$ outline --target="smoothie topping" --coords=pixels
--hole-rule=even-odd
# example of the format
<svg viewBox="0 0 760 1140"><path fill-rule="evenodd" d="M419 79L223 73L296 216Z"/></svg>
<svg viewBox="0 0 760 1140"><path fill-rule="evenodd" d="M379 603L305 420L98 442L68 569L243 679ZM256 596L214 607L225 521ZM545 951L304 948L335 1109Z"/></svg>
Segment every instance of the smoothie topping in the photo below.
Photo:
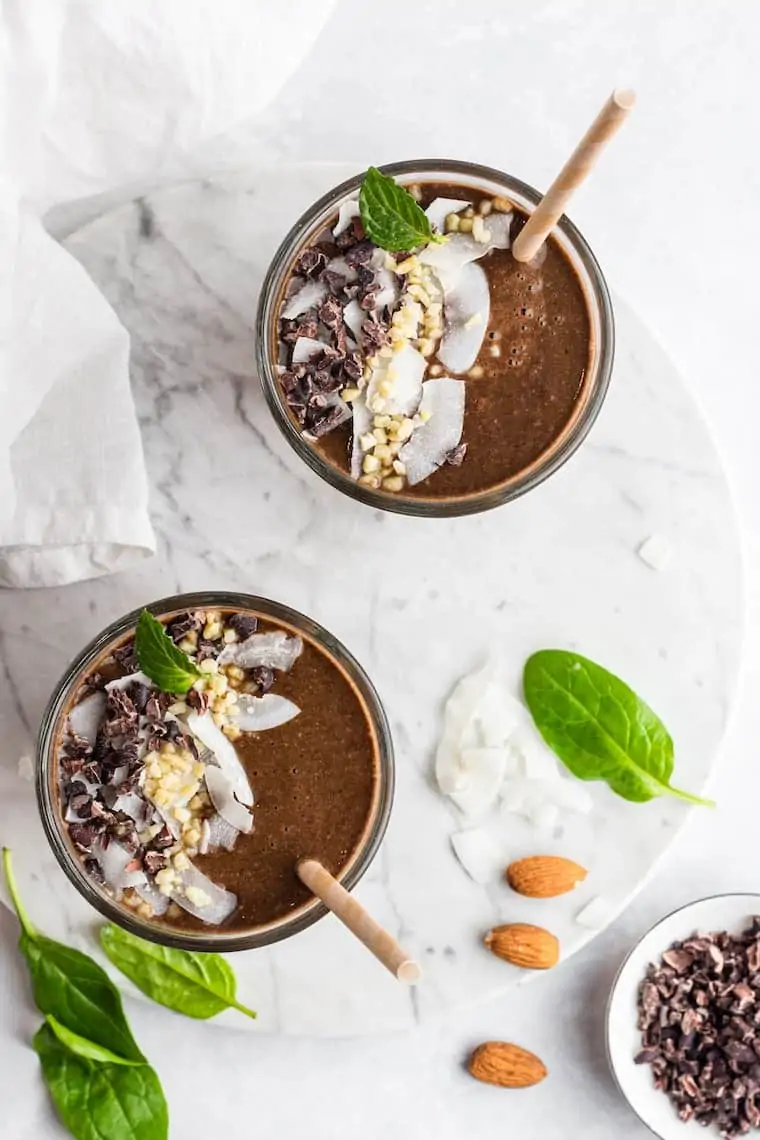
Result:
<svg viewBox="0 0 760 1140"><path fill-rule="evenodd" d="M437 197L423 210L414 194L374 168L368 169L358 199L344 200L331 230L324 231L296 259L279 320L279 377L285 398L305 437L315 442L353 419L349 466L352 477L370 489L397 493L428 478L445 463L462 464L467 449L461 440L464 425L466 382L484 374L477 363L490 318L489 281L478 261L494 249L509 248L513 215L511 205L501 198L483 199L477 210L466 198Z"/></svg>
<svg viewBox="0 0 760 1140"><path fill-rule="evenodd" d="M63 813L69 834L88 874L144 917L164 914L172 902L210 925L224 922L238 906L236 896L201 872L191 860L217 848L233 849L238 836L252 831L254 794L233 742L245 733L267 731L286 723L301 712L293 702L271 691L278 672L289 672L302 650L302 640L279 630L258 633L254 615L196 611L178 616L165 626L145 610L138 623L134 643L113 652L105 670L111 678L72 707L59 759ZM115 676L124 662L139 663L139 670Z"/></svg>

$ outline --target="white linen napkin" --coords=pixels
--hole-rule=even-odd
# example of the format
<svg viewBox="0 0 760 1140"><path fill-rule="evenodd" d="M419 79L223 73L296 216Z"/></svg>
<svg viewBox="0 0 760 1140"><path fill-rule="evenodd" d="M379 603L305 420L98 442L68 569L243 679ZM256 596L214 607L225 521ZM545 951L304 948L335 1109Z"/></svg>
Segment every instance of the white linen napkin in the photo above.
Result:
<svg viewBox="0 0 760 1140"><path fill-rule="evenodd" d="M237 128L271 100L310 47L335 0L165 0L6 0L0 10L0 298L0 586L58 585L124 568L155 551L155 541L148 514L148 485L128 375L128 335L80 265L46 233L38 218L52 206L113 192L128 196L131 187L161 184L201 172L194 157L203 144Z"/></svg>

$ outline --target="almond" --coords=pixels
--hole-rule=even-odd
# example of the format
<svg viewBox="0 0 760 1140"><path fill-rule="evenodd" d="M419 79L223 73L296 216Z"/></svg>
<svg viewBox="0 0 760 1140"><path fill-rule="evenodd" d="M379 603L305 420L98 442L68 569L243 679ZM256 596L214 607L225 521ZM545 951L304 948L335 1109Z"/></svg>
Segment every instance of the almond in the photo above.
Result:
<svg viewBox="0 0 760 1140"><path fill-rule="evenodd" d="M511 863L506 870L506 878L513 890L522 895L534 898L549 898L559 896L572 890L587 877L587 871L576 862L557 856L532 856Z"/></svg>
<svg viewBox="0 0 760 1140"><path fill-rule="evenodd" d="M488 932L484 939L485 945L497 956L515 965L530 969L547 969L556 965L559 959L560 948L557 937L545 929L533 925L516 923L500 925Z"/></svg>
<svg viewBox="0 0 760 1140"><path fill-rule="evenodd" d="M483 1082L510 1088L524 1088L537 1084L547 1076L547 1069L538 1057L516 1045L497 1041L491 1041L478 1046L471 1055L468 1064L468 1070L472 1076Z"/></svg>

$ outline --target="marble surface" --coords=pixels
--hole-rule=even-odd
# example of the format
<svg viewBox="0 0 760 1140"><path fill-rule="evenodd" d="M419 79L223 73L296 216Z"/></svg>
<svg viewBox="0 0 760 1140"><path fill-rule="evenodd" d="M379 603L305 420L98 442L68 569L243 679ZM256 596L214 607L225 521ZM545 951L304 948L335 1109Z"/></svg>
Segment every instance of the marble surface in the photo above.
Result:
<svg viewBox="0 0 760 1140"><path fill-rule="evenodd" d="M542 0L507 12L501 0L482 0L476 8L459 0L388 0L381 10L342 1L315 52L266 115L217 145L214 160L233 166L266 156L277 161L353 158L363 164L412 156L422 149L510 165L539 187L547 184L608 88L628 81L640 90L637 112L577 201L574 213L616 288L634 304L700 401L726 461L742 520L749 619L742 687L712 787L719 810L693 814L645 889L608 930L565 966L534 984L404 1033L341 1041L246 1036L182 1020L161 1009L129 1001L130 1018L141 1045L157 1066L171 1107L172 1140L301 1138L307 1129L311 1140L379 1140L398 1135L407 1140L500 1140L514 1138L646 1140L650 1135L620 1098L607 1070L603 1034L604 1006L616 968L634 941L665 912L709 893L758 890L756 843L760 771L756 758L757 697L760 675L760 454L757 447L760 393L755 374L760 347L754 251L760 250L760 156L745 144L757 125L755 46L760 31L760 9L741 0L642 0L638 5L606 5L593 0ZM141 597L133 583L117 579L44 595L13 595L0 617L1 660L24 666L25 688L1 719L3 763L13 763L40 713L51 681L67 661L68 610L77 612L92 630ZM0 1137L4 1140L63 1140L65 1133L53 1118L29 1041L39 1021L16 950L17 925L0 907ZM462 1069L469 1048L493 1037L514 1040L539 1053L549 1065L550 1078L536 1089L515 1095L476 1085ZM438 75L476 75L473 83L435 83L423 108L410 99L409 75L417 75L421 43L434 48ZM707 224L730 185L730 210L720 211L720 257L711 256ZM60 234L90 214L75 206L58 220ZM367 62L367 42L384 62L385 82ZM341 58L340 83L324 59ZM29 644L23 626L40 631L37 646ZM9 685L6 665L1 666L0 692ZM115 582L121 592L114 607L108 597Z"/></svg>
<svg viewBox="0 0 760 1140"><path fill-rule="evenodd" d="M416 990L401 987L331 918L271 949L234 955L239 984L260 1012L256 1024L231 1013L219 1021L243 1030L338 1036L402 1029L487 998L527 979L482 948L482 933L500 921L537 921L536 903L516 897L495 874L484 886L470 880L453 856L448 836L462 823L434 788L430 773L443 700L459 676L495 651L516 691L522 662L534 648L557 646L577 649L610 666L650 699L669 725L677 744L676 784L698 793L716 760L738 667L741 616L739 552L729 494L705 425L677 373L632 311L617 301L618 349L610 395L591 435L576 457L543 486L518 502L477 518L429 521L394 517L353 502L316 478L280 438L252 370L252 328L257 290L277 242L304 207L352 171L342 166L300 165L237 174L163 190L100 218L65 242L104 292L131 334L132 380L144 438L161 554L153 564L98 584L97 616L71 605L60 635L70 654L107 618L169 591L218 585L268 595L304 610L336 633L363 662L386 704L397 751L397 792L387 839L356 894L423 964L425 982ZM687 816L688 808L670 797L633 806L593 784L594 811L588 816L564 815L558 827L542 831L511 815L499 814L486 826L506 861L539 851L569 854L589 869L588 882L541 914L560 938L567 959L595 934L574 919L590 898L601 896L611 919L641 886ZM92 950L92 912L76 896L44 847L23 788L1 798L0 829L15 849L25 897L50 932ZM635 552L652 533L663 537L673 550L672 565L656 573ZM24 689L27 657L11 666L17 688ZM42 635L38 618L23 643L28 653Z"/></svg>

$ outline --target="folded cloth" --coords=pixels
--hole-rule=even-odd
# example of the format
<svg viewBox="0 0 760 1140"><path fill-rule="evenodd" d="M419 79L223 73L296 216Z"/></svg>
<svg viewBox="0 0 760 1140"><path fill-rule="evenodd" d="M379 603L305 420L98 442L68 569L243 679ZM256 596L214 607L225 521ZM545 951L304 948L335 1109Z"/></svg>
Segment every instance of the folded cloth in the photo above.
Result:
<svg viewBox="0 0 760 1140"><path fill-rule="evenodd" d="M154 552L155 540L149 520L147 479L128 375L129 336L79 264L48 235L37 217L52 206L204 173L194 158L207 143L231 132L269 102L302 59L333 6L329 0L161 0L5 0L0 10L0 305L0 586L58 585L124 568Z"/></svg>

